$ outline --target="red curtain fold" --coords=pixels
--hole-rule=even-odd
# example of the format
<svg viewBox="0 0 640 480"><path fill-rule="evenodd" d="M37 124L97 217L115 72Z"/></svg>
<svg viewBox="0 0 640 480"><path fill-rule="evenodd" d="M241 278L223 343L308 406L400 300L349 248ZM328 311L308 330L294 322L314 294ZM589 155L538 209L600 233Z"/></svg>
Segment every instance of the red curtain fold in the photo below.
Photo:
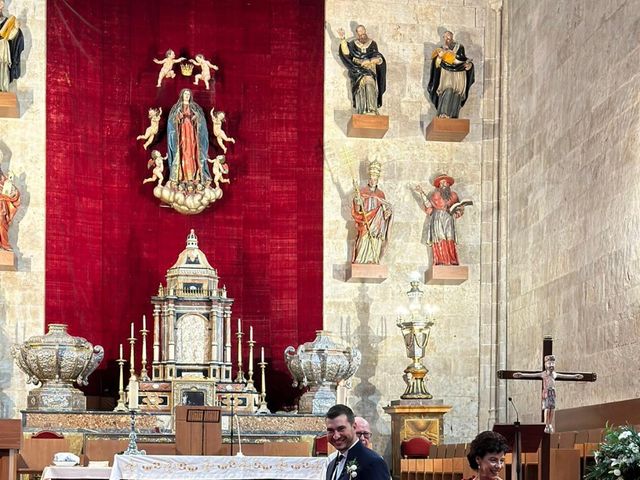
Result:
<svg viewBox="0 0 640 480"><path fill-rule="evenodd" d="M323 2L319 0L231 0L170 2L166 0L50 0L47 5L47 171L46 323L68 323L70 331L106 348L106 359L115 360L119 343L125 343L131 320L141 329L141 315L151 318L150 298L183 248L189 229L195 228L202 248L234 299L234 319L241 316L246 326L253 325L258 346L264 345L270 366L267 381L272 408L292 403L293 392L283 359L284 347L311 340L322 326L322 222ZM224 197L202 214L187 217L159 205L150 184L142 185L150 150L155 147L166 153L165 125L167 113L183 87L192 87L196 101L207 111L214 107L227 112L226 132L238 141L228 149L231 184L224 187ZM182 76L177 65L175 79L166 79L161 88L155 88L159 67L151 59L162 58L169 48L190 59L200 52L220 67L213 92L190 84L194 79ZM147 152L135 138L148 126L147 109L163 106L160 141ZM113 375L105 375L106 362L92 383L94 393L116 395Z"/></svg>

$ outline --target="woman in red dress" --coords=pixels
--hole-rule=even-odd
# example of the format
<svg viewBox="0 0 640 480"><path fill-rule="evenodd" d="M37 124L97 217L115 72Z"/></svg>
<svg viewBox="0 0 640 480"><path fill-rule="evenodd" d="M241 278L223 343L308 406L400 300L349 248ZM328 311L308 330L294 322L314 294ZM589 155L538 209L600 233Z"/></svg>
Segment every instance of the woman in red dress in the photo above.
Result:
<svg viewBox="0 0 640 480"><path fill-rule="evenodd" d="M467 480L501 480L499 474L504 466L505 458L505 454L509 448L505 438L501 434L491 431L487 431L479 433L471 444L467 457L470 467L478 473Z"/></svg>

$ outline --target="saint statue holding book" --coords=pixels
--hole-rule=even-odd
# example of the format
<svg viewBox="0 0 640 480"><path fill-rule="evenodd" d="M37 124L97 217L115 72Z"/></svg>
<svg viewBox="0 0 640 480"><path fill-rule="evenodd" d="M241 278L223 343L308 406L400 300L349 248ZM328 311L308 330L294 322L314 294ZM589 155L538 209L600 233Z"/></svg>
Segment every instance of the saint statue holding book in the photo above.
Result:
<svg viewBox="0 0 640 480"><path fill-rule="evenodd" d="M456 243L457 243L455 225L455 220L461 217L464 213L464 207L473 204L470 200L460 201L456 192L451 189L455 179L445 174L436 176L433 182L434 190L427 194L419 184L414 187L414 191L419 194L423 203L423 208L429 217L429 223L427 233L427 244L432 247L433 257L433 265L459 265Z"/></svg>

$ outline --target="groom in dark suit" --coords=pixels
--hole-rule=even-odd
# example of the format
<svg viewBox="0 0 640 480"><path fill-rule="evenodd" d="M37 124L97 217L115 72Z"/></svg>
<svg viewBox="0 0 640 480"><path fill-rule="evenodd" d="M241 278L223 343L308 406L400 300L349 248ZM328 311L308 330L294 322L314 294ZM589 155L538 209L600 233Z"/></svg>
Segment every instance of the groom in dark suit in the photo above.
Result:
<svg viewBox="0 0 640 480"><path fill-rule="evenodd" d="M337 404L330 408L326 415L326 425L328 442L336 448L337 454L328 464L326 480L389 480L390 476L388 466L382 457L372 450L365 447L359 440L356 434L355 417L353 412L348 406Z"/></svg>

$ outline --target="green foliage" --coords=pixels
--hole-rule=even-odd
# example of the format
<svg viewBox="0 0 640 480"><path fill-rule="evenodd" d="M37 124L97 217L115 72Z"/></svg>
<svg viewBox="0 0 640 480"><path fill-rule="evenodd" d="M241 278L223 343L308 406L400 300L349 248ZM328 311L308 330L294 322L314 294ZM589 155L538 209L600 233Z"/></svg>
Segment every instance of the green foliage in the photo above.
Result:
<svg viewBox="0 0 640 480"><path fill-rule="evenodd" d="M585 480L636 480L640 479L640 436L636 430L631 426L626 426L617 428L613 428L608 426L606 430L604 440L600 445L599 450L595 451L595 464L585 476Z"/></svg>

